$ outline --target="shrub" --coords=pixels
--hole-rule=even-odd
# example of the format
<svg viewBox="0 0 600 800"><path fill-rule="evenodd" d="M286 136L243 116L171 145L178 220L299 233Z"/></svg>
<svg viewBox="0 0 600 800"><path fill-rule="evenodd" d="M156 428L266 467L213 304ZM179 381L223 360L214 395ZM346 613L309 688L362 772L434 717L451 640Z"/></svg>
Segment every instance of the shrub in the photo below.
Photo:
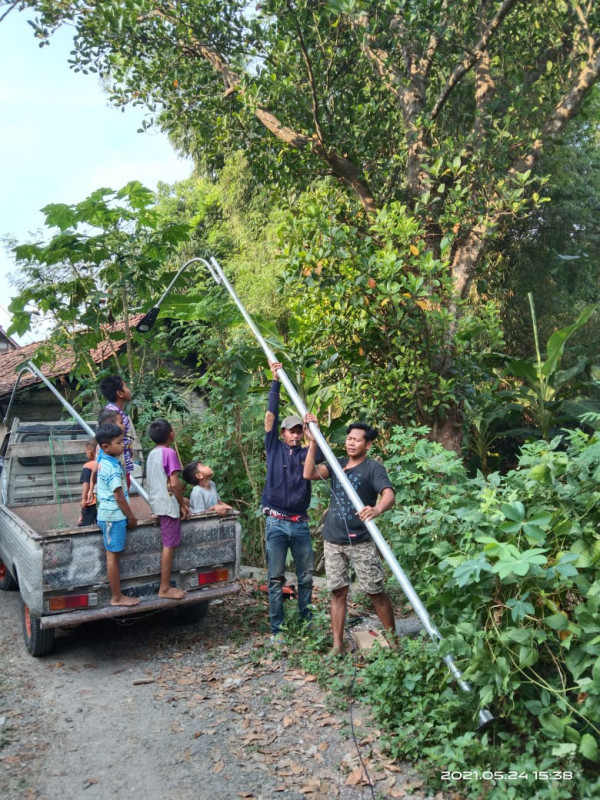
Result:
<svg viewBox="0 0 600 800"><path fill-rule="evenodd" d="M464 770L527 774L527 778L462 781L460 789L473 797L596 797L600 786L597 756L600 735L600 582L596 573L600 558L600 438L579 432L523 446L518 468L504 476L494 474L469 478L456 457L424 439L422 429L394 429L386 465L399 496L386 532L395 553L444 637L439 653L433 644L409 642L402 657L389 666L390 655L381 654L367 667L363 689L388 732L395 756L424 756L434 782L441 786L440 770ZM495 727L479 736L474 733L475 713L471 697L449 685L440 656L450 652L472 687L476 706L489 708L497 719Z"/></svg>

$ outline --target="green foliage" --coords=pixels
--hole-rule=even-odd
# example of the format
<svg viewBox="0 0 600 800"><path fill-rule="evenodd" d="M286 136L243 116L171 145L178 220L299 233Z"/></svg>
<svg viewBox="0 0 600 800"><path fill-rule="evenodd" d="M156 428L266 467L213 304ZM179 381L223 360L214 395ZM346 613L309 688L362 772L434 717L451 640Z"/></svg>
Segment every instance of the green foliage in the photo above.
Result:
<svg viewBox="0 0 600 800"><path fill-rule="evenodd" d="M141 441L145 453L156 445L147 435L147 428L152 421L160 417L167 419L175 429L177 448L183 458L182 450L185 445L185 432L189 425L189 418L188 405L183 396L182 387L178 387L169 371L162 368L156 368L146 373L137 381L130 413L135 420L136 430Z"/></svg>
<svg viewBox="0 0 600 800"><path fill-rule="evenodd" d="M529 780L512 785L513 795L505 794L510 784L493 779L489 797L593 797L600 785L595 755L600 736L600 583L596 577L600 560L600 441L579 431L549 442L539 441L524 445L518 468L503 476L496 473L469 478L457 458L422 438L423 430L394 429L386 465L399 497L387 529L388 539L444 637L439 654L451 653L473 689L473 698L457 695L435 662L433 647L409 644L399 664L385 662L383 654L368 669L364 690L387 726L394 755L412 757L419 750L431 765L432 780L440 787L440 770L543 771L569 771L574 781L551 785ZM499 723L480 738L473 730L473 701L491 710ZM464 783L460 788L474 798L483 786Z"/></svg>
<svg viewBox="0 0 600 800"><path fill-rule="evenodd" d="M579 363L567 370L560 370L565 345L569 338L587 323L598 308L598 304L585 308L574 322L568 326L554 332L548 340L546 360L542 361L538 338L536 318L532 293L529 297L537 358L534 364L521 359L514 359L507 365L507 372L523 380L513 393L514 400L530 413L534 423L544 438L548 438L550 427L562 421L560 415L567 411L576 418L582 414L597 409L588 402L579 408L572 400L568 406L562 402L566 394L565 390L577 379L581 381L589 367L587 359L580 359Z"/></svg>
<svg viewBox="0 0 600 800"><path fill-rule="evenodd" d="M463 393L484 351L499 345L500 337L493 303L462 309L458 326L449 304L456 306L447 259L437 259L422 244L424 232L419 221L405 206L392 202L371 219L354 214L346 196L326 183L303 197L282 232L282 256L287 266L285 285L292 316L289 324L295 361L316 366L322 382L344 396L344 415L401 422L419 419L435 426L463 397ZM455 340L453 368L441 370L449 335Z"/></svg>
<svg viewBox="0 0 600 800"><path fill-rule="evenodd" d="M196 255L215 256L219 262L227 265L227 271L245 305L252 314L263 315L276 322L282 314L282 303L277 290L277 272L275 258L277 241L276 230L283 212L278 206L276 186L268 190L254 182L247 156L241 151L237 151L224 159L221 170L208 176L194 176L173 186L161 185L158 192L157 210L163 222L189 224L192 238L181 255L182 262ZM204 271L203 267L196 265L193 269ZM186 283L182 280L180 291Z"/></svg>
<svg viewBox="0 0 600 800"><path fill-rule="evenodd" d="M181 149L196 156L211 174L222 167L226 155L245 150L255 186L277 186L280 205L308 189L317 191L325 174L349 191L346 213L331 218L336 264L327 264L333 284L315 298L328 299L337 325L344 311L339 294L354 298L349 336L342 337L342 355L351 357L347 368L325 369L330 386L356 384L369 416L382 408L396 422L418 416L432 425L435 434L457 450L461 436L459 407L472 377L465 339L475 352L480 325L492 331L496 312L472 287L483 271L485 250L502 231L545 201L540 192L546 181L533 172L543 149L584 106L600 71L596 40L589 34L600 25L599 4L548 3L538 0L529 3L433 2L327 2L268 0L257 6L219 0L175 4L164 0L110 0L92 4L78 0L24 0L17 7L35 10L34 34L44 43L64 23L76 29L72 68L101 75L117 105L131 103L144 106ZM385 352L386 333L392 338L394 351L382 369L374 400L368 398L363 360ZM320 263L315 251L324 245L324 218L304 227L320 241L307 248L311 273ZM386 214L397 224L399 208L416 226L411 234L385 231ZM371 295L355 280L371 273L371 263L382 276ZM387 395L401 389L395 410L383 396L383 371L389 369ZM300 262L304 242L292 238L290 257ZM258 306L260 297L250 278L246 289ZM376 218L374 232L360 214ZM397 250L410 240L416 252ZM364 296L370 301L374 320L365 307ZM350 343L360 346L364 332L363 356ZM329 354L333 344L328 338L323 344ZM344 256L345 238L352 245Z"/></svg>
<svg viewBox="0 0 600 800"><path fill-rule="evenodd" d="M600 260L600 232L597 222L600 211L600 130L598 124L600 109L600 93L596 85L588 105L575 125L544 154L540 163L540 174L552 175L551 183L546 187L550 202L538 206L528 220L516 221L494 246L494 255L490 260L495 266L489 273L489 281L482 276L478 283L480 291L490 293L502 302L502 316L508 351L513 357L527 358L534 349L527 296L530 291L534 294L540 339L545 342L554 330L567 326L587 306L600 300L600 286L597 265ZM571 339L572 358L567 362L569 367L581 356L595 356L600 348L597 329L588 327Z"/></svg>
<svg viewBox="0 0 600 800"><path fill-rule="evenodd" d="M19 269L19 293L11 302L12 324L8 331L22 334L29 330L35 316L42 315L53 323L49 347L37 355L38 361L69 347L75 355L75 372L94 377L96 369L88 354L103 342L108 359L115 352L107 345L115 335L109 327L117 319L127 315L130 304L145 300L163 268L163 264L189 236L187 223L159 223L154 194L134 180L118 191L101 188L76 205L50 204L43 209L47 228L59 230L48 241L18 245L13 249ZM126 335L128 355L129 381L134 383L131 335Z"/></svg>

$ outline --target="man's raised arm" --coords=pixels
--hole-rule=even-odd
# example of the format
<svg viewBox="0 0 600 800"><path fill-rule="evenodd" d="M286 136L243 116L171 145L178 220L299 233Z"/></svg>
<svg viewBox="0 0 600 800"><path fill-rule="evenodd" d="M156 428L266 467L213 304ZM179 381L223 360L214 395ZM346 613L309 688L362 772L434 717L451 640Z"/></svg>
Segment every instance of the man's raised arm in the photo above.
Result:
<svg viewBox="0 0 600 800"><path fill-rule="evenodd" d="M318 424L315 416L311 414L307 414L304 418L305 432L307 437L310 441L305 460L303 474L304 479L313 480L327 479L331 476L328 466L323 464L316 465L316 458L319 451L315 440L312 435L307 424L311 422Z"/></svg>

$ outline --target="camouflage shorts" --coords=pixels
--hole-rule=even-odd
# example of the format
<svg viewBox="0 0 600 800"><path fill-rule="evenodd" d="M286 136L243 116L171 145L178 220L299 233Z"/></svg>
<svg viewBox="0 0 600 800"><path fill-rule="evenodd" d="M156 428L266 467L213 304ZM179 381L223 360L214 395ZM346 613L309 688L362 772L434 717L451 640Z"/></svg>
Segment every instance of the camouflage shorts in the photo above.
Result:
<svg viewBox="0 0 600 800"><path fill-rule="evenodd" d="M370 594L378 594L382 592L384 587L384 579L380 556L376 546L372 541L364 542L353 545L347 544L336 544L324 541L324 557L328 591L334 591L349 585L348 567L351 562L356 574L358 590Z"/></svg>

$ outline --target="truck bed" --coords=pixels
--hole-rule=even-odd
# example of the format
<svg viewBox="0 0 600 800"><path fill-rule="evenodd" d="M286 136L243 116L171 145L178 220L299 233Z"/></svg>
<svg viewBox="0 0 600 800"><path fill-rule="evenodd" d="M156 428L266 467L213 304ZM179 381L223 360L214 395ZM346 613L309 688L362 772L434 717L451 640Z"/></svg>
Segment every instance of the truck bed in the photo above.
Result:
<svg viewBox="0 0 600 800"><path fill-rule="evenodd" d="M28 505L12 507L0 506L0 525L5 544L14 552L16 572L23 596L27 597L31 612L41 616L42 627L64 626L98 618L132 613L131 609L109 606L110 594L106 569L106 558L101 532L96 526L76 527L80 509L77 503L48 504L36 506ZM187 605L238 591L239 587L230 581L238 574L241 531L237 511L224 516L210 513L195 515L182 522L182 543L175 551L172 572L172 584L188 591L188 597L176 604ZM138 528L127 533L127 545L120 558L121 585L124 592L141 598L142 603L134 609L138 611L172 606L174 601L157 598L160 576L160 556L162 544L158 520L149 516L149 507L142 498L133 496L131 504L138 519ZM49 607L50 598L74 593L95 594L96 608L53 612ZM201 585L199 576L204 571L213 571L218 568L226 569L228 577L221 585ZM38 544L33 551L25 546L26 539Z"/></svg>

